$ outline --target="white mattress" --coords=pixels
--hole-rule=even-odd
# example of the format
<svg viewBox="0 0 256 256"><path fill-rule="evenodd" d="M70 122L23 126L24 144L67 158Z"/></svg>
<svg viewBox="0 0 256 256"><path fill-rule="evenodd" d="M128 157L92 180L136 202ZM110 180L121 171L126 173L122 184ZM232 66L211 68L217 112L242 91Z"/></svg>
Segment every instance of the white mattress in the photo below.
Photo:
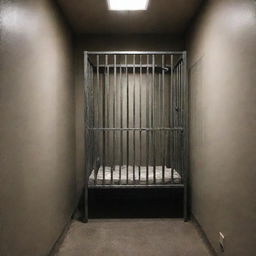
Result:
<svg viewBox="0 0 256 256"><path fill-rule="evenodd" d="M141 167L140 172L140 180L139 177L139 170L138 166L135 166L135 175L133 175L133 166L128 166L128 184L135 184L139 185L154 184L154 173L153 166L149 166L148 175L148 184L146 181L147 174L145 166ZM172 168L165 168L164 181L163 178L162 166L156 166L155 177L155 184L173 184L171 183L177 184L181 183L181 177L179 173L173 168L173 180L172 177ZM113 184L120 185L127 184L127 176L126 166L121 166L121 177L120 175L119 166L116 166L113 172ZM102 165L97 172L93 170L89 178L89 184L95 184L95 179L97 179L97 184L99 185L103 184L103 168ZM105 166L105 182L104 184L109 185L111 184L111 167ZM94 175L97 173L97 177Z"/></svg>

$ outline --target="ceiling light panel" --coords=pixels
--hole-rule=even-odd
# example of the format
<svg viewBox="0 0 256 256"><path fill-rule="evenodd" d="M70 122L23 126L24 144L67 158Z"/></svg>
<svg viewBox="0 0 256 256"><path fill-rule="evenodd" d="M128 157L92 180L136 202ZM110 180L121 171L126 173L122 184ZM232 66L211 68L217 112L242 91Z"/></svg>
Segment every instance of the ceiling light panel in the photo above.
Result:
<svg viewBox="0 0 256 256"><path fill-rule="evenodd" d="M131 11L142 10L146 10L148 6L149 0L107 0L108 2L108 4L109 10L118 11Z"/></svg>

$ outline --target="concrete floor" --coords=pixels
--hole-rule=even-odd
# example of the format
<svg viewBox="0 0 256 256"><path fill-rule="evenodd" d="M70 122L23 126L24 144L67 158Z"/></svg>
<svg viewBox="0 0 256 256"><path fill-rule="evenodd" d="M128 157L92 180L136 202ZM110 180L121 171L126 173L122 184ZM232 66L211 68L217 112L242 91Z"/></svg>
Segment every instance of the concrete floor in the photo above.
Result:
<svg viewBox="0 0 256 256"><path fill-rule="evenodd" d="M191 222L184 223L182 219L135 219L99 220L90 220L88 224L77 221L73 221L69 230L62 244L59 249L57 256L145 256L209 256L211 255L194 226Z"/></svg>

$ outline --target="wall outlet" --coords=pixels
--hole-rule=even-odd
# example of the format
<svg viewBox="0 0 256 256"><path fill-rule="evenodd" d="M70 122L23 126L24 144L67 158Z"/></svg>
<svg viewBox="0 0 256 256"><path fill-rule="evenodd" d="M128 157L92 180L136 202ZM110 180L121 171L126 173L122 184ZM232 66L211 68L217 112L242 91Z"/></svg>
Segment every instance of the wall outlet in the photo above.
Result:
<svg viewBox="0 0 256 256"><path fill-rule="evenodd" d="M219 233L219 244L220 246L222 251L224 251L224 238L225 238L223 234L220 232Z"/></svg>

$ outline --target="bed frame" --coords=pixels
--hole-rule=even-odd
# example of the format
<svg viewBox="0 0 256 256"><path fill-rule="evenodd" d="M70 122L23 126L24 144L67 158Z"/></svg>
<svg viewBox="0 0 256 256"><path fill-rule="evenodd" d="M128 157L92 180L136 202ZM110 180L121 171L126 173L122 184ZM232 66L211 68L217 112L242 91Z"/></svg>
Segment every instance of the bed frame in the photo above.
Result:
<svg viewBox="0 0 256 256"><path fill-rule="evenodd" d="M187 55L186 51L178 52L170 52L84 52L84 90L85 102L84 107L85 119L85 163L86 167L85 194L85 203L84 222L88 222L88 189L113 189L118 188L122 189L129 188L137 189L144 188L163 188L168 189L179 188L184 190L184 221L188 219L187 208L188 158L188 94L187 71Z"/></svg>

